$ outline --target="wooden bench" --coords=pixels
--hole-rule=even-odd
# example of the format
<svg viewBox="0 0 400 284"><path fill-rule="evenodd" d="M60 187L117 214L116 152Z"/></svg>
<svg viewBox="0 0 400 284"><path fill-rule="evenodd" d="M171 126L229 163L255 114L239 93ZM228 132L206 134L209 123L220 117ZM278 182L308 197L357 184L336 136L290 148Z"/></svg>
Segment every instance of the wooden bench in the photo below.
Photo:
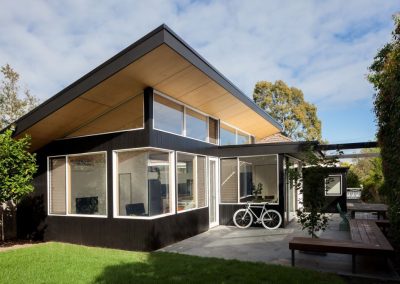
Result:
<svg viewBox="0 0 400 284"><path fill-rule="evenodd" d="M352 270L354 274L356 270L356 255L365 255L382 256L386 258L393 257L394 255L394 250L375 222L372 220L358 220L354 219L350 221L350 231L352 240L344 241L320 238L316 238L294 237L289 243L289 248L292 253L292 266L295 266L295 250L332 253L347 254L352 255Z"/></svg>

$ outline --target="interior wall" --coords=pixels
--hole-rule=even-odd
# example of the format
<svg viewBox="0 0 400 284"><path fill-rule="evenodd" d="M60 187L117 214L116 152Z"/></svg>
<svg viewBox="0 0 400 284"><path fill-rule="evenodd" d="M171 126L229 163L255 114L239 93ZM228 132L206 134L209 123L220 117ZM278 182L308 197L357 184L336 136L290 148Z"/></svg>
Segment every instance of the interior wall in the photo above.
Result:
<svg viewBox="0 0 400 284"><path fill-rule="evenodd" d="M255 165L254 168L253 178L255 186L256 186L260 183L263 185L262 196L271 196L273 195L275 199L278 197L277 178L277 166L275 165Z"/></svg>

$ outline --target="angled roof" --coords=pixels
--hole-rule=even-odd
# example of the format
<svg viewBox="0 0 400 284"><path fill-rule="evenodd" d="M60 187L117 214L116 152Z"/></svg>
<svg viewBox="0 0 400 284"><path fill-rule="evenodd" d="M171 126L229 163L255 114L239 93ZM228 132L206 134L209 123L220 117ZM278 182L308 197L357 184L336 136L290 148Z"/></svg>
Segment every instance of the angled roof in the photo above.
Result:
<svg viewBox="0 0 400 284"><path fill-rule="evenodd" d="M293 141L292 139L288 137L281 133L278 133L271 135L264 138L257 142L258 143L274 143L285 142L289 142Z"/></svg>
<svg viewBox="0 0 400 284"><path fill-rule="evenodd" d="M43 103L33 110L16 121L15 137L28 133L32 136L33 149L37 149L55 139L63 138L86 122L80 120L89 117L98 117L103 112L109 111L128 98L135 96L145 88L150 86L156 89L212 115L214 115L251 133L255 131L258 139L277 132L282 129L281 125L259 107L230 81L218 71L169 28L163 24L111 58ZM70 129L62 127L69 124ZM219 105L217 109L211 105Z"/></svg>

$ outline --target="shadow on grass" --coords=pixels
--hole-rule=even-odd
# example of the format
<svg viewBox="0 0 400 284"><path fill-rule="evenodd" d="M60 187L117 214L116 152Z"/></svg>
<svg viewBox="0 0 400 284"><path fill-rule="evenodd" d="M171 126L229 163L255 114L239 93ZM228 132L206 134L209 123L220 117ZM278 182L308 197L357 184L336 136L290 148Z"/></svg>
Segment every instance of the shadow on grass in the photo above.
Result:
<svg viewBox="0 0 400 284"><path fill-rule="evenodd" d="M104 268L101 274L94 279L94 283L170 283L168 282L177 283L202 283L206 282L217 283L311 283L343 283L341 279L334 275L305 270L274 265L268 265L261 263L241 262L234 260L227 260L211 258L205 258L181 255L177 254L156 252L157 253L151 253L146 257L140 260L132 260L132 262L125 262L115 265L111 265Z"/></svg>

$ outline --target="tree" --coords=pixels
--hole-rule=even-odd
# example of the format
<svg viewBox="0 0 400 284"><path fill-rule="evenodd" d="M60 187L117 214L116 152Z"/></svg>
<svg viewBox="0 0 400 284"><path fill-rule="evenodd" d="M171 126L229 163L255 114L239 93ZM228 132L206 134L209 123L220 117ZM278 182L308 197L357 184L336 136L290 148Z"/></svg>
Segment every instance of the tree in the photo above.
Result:
<svg viewBox="0 0 400 284"><path fill-rule="evenodd" d="M273 83L266 81L261 81L257 82L254 89L253 98L254 102L263 109L275 119L282 124L284 133L294 140L305 140L309 141L316 140L321 140L321 122L317 116L317 110L316 106L304 100L304 96L301 90L294 87L290 87L280 80Z"/></svg>
<svg viewBox="0 0 400 284"><path fill-rule="evenodd" d="M383 191L389 206L390 232L393 239L399 246L400 242L400 151L400 72L400 15L394 16L395 27L392 33L392 40L379 50L370 68L368 79L373 85L376 91L374 99L374 111L377 118L378 131L377 135L379 145L381 149L382 165L382 169L384 178Z"/></svg>
<svg viewBox="0 0 400 284"><path fill-rule="evenodd" d="M19 75L9 64L5 64L7 65L1 67L0 70L3 76L0 87L0 129L2 129L10 124L15 121L23 115L31 110L36 107L39 101L36 97L30 94L29 90L25 89L21 95L20 92L19 79Z"/></svg>
<svg viewBox="0 0 400 284"><path fill-rule="evenodd" d="M347 187L350 188L359 188L361 184L361 183L357 174L350 168L348 172L347 173Z"/></svg>
<svg viewBox="0 0 400 284"><path fill-rule="evenodd" d="M32 184L33 176L37 170L35 154L28 152L30 145L30 138L28 135L17 140L12 138L13 129L8 129L1 133L0 134L0 205L2 205L1 223L2 237L4 241L4 211L6 211L6 203L13 205L17 204L23 197L32 192L34 188Z"/></svg>

